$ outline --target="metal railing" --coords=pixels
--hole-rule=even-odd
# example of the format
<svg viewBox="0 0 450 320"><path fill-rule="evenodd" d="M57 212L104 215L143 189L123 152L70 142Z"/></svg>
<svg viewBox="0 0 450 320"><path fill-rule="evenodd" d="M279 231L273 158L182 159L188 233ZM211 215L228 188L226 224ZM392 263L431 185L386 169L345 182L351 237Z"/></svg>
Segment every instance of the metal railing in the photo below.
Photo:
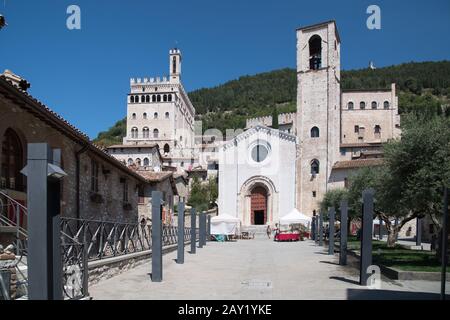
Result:
<svg viewBox="0 0 450 320"><path fill-rule="evenodd" d="M152 233L150 224L113 222L111 221L91 220L61 217L61 231L65 234L79 243L83 243L86 247L86 252L87 260L92 261L150 250L152 247ZM164 247L177 244L178 240L177 235L178 227L164 225L162 231L162 239ZM190 228L185 227L185 232L184 241L188 243L191 239Z"/></svg>

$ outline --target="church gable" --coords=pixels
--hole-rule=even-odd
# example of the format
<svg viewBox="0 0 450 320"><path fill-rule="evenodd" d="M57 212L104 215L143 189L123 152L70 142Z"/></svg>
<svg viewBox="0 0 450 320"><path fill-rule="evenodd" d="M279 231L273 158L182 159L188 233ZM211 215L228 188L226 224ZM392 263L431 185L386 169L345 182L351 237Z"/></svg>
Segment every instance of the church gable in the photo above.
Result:
<svg viewBox="0 0 450 320"><path fill-rule="evenodd" d="M285 132L264 126L260 125L251 128L242 133L237 136L232 140L223 146L223 150L226 150L237 145L239 143L247 139L253 135L259 133L263 133L272 138L272 139L277 137L281 140L287 141L296 144L297 140L296 136Z"/></svg>

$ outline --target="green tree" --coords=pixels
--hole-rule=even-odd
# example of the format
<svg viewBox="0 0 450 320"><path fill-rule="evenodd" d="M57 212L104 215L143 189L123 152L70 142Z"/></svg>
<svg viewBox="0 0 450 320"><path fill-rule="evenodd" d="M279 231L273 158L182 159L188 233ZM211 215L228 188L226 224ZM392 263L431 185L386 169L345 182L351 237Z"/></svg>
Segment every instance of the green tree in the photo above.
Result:
<svg viewBox="0 0 450 320"><path fill-rule="evenodd" d="M272 128L277 129L279 129L278 115L278 111L276 107L273 108L272 117Z"/></svg>

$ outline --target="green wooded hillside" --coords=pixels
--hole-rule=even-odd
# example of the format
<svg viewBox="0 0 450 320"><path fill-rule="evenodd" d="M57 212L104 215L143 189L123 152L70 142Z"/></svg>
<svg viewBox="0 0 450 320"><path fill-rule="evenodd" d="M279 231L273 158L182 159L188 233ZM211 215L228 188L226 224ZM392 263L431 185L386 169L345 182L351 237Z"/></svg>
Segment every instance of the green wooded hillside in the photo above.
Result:
<svg viewBox="0 0 450 320"><path fill-rule="evenodd" d="M203 129L216 128L223 132L230 128L244 128L246 118L270 115L286 112L292 112L296 110L296 89L297 83L295 70L287 68L250 76L244 76L215 87L196 90L188 93L197 113L196 119L203 121ZM343 71L341 75L341 85L343 89L363 89L388 88L392 82L397 84L400 112L437 113L445 112L449 115L450 85L450 61L407 63L372 70L368 68L364 69ZM126 130L125 119L122 119L109 129L100 133L93 142L105 146L121 142Z"/></svg>

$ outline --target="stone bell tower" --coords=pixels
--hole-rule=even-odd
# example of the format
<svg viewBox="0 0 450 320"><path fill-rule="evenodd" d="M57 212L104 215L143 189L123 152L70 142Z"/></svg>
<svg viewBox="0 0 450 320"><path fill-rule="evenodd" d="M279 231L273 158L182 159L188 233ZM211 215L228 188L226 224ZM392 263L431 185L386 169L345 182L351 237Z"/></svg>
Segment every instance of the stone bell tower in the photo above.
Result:
<svg viewBox="0 0 450 320"><path fill-rule="evenodd" d="M170 82L173 83L180 83L181 67L181 52L179 49L175 48L169 51L169 59L170 73L169 71L170 78Z"/></svg>
<svg viewBox="0 0 450 320"><path fill-rule="evenodd" d="M340 129L340 40L335 21L330 21L297 29L297 79L298 83L297 92L297 133L300 151L300 156L297 161L297 190L296 207L304 214L312 216L314 212L319 213L319 203L327 189L327 183L334 163L339 155Z"/></svg>

